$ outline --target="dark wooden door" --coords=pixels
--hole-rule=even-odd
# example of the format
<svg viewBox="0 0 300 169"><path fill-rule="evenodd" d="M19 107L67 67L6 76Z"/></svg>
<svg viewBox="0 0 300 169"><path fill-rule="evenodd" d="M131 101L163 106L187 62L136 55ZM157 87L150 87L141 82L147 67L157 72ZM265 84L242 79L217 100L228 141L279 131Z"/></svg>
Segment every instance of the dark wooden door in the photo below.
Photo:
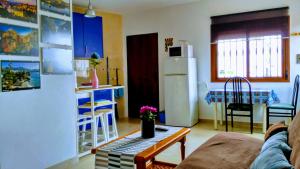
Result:
<svg viewBox="0 0 300 169"><path fill-rule="evenodd" d="M147 34L139 35L127 36L127 53L128 75L128 95L129 117L135 118L139 117L139 110L141 106L145 105L154 106L159 109L159 85L158 62L158 36L157 32L152 34Z"/></svg>

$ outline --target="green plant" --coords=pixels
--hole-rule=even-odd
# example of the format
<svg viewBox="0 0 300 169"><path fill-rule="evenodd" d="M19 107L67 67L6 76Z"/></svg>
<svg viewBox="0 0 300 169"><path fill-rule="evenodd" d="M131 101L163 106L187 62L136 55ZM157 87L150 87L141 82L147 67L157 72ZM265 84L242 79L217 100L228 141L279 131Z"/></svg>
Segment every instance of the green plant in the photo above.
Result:
<svg viewBox="0 0 300 169"><path fill-rule="evenodd" d="M102 59L98 53L94 52L91 56L90 60L89 58L90 65L92 65L95 70L96 66L100 64L101 60Z"/></svg>

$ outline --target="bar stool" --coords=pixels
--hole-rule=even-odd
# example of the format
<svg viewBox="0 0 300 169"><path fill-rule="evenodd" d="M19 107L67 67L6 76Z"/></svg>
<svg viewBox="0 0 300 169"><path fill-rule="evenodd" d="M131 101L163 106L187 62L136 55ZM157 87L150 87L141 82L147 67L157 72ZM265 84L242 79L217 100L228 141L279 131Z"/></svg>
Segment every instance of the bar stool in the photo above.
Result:
<svg viewBox="0 0 300 169"><path fill-rule="evenodd" d="M107 135L107 142L109 142L110 141L118 138L118 134L116 122L115 114L113 110L114 109L107 109L107 111L106 111L104 116L105 120L106 131ZM111 117L111 124L109 123L110 121L109 117Z"/></svg>
<svg viewBox="0 0 300 169"><path fill-rule="evenodd" d="M105 122L104 115L106 111L105 109L101 110L94 111L94 115L92 128L93 134L94 147L96 147L104 144L107 143L107 135ZM88 113L84 113L84 115L91 116L92 116L92 113L90 112L86 112Z"/></svg>
<svg viewBox="0 0 300 169"><path fill-rule="evenodd" d="M91 130L87 130L87 125L92 125L93 121L93 120L92 116L88 115L78 115L77 122L77 129L78 135L77 133L78 151L79 153L83 153L84 152L92 149L93 147L93 140L90 138L92 138L92 134Z"/></svg>

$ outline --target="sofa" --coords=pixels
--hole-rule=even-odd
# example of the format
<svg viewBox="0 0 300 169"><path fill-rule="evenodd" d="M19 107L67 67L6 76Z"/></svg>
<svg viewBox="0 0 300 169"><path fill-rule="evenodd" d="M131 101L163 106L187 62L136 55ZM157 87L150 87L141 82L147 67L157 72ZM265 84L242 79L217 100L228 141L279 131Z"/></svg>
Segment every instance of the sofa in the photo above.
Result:
<svg viewBox="0 0 300 169"><path fill-rule="evenodd" d="M279 123L275 124L269 128L265 135L265 141L237 133L222 133L218 134L210 139L202 145L176 167L176 169L246 169L250 168L252 164L261 152L262 147L266 141L271 137L283 131L287 131L287 141L286 141L288 145L291 149L291 154L285 159L296 169L300 169L300 112L295 117L291 124L287 128L283 123Z"/></svg>

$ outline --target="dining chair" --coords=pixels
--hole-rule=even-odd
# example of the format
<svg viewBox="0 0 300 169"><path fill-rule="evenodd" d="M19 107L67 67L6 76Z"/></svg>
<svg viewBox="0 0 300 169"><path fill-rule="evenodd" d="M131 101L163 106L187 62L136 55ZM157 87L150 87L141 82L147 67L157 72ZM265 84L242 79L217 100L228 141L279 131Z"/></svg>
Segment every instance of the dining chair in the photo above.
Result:
<svg viewBox="0 0 300 169"><path fill-rule="evenodd" d="M227 133L228 129L228 116L231 116L231 126L233 129L233 122L234 124L233 117L235 116L246 117L250 117L250 127L251 135L253 132L253 106L252 102L251 85L249 81L245 78L241 77L232 77L227 80L224 86L224 92L225 110L226 130ZM245 85L244 86L245 90L244 88L243 90L243 84L247 84ZM232 92L228 91L229 87ZM238 113L234 114L235 111L238 111ZM228 110L230 110L230 114L228 114ZM246 112L251 112L248 114L244 113ZM242 97L244 93L246 96ZM232 86L229 85L232 84ZM230 97L228 96L231 95Z"/></svg>
<svg viewBox="0 0 300 169"><path fill-rule="evenodd" d="M267 114L266 123L266 129L270 128L269 127L270 121L270 117L290 117L292 120L296 114L298 97L299 87L300 82L299 81L299 75L297 75L295 79L294 84L291 104L287 103L278 103L272 104L267 106L266 110ZM278 110L285 110L288 112L278 112ZM272 111L270 110L274 110ZM274 111L275 110L275 113Z"/></svg>

